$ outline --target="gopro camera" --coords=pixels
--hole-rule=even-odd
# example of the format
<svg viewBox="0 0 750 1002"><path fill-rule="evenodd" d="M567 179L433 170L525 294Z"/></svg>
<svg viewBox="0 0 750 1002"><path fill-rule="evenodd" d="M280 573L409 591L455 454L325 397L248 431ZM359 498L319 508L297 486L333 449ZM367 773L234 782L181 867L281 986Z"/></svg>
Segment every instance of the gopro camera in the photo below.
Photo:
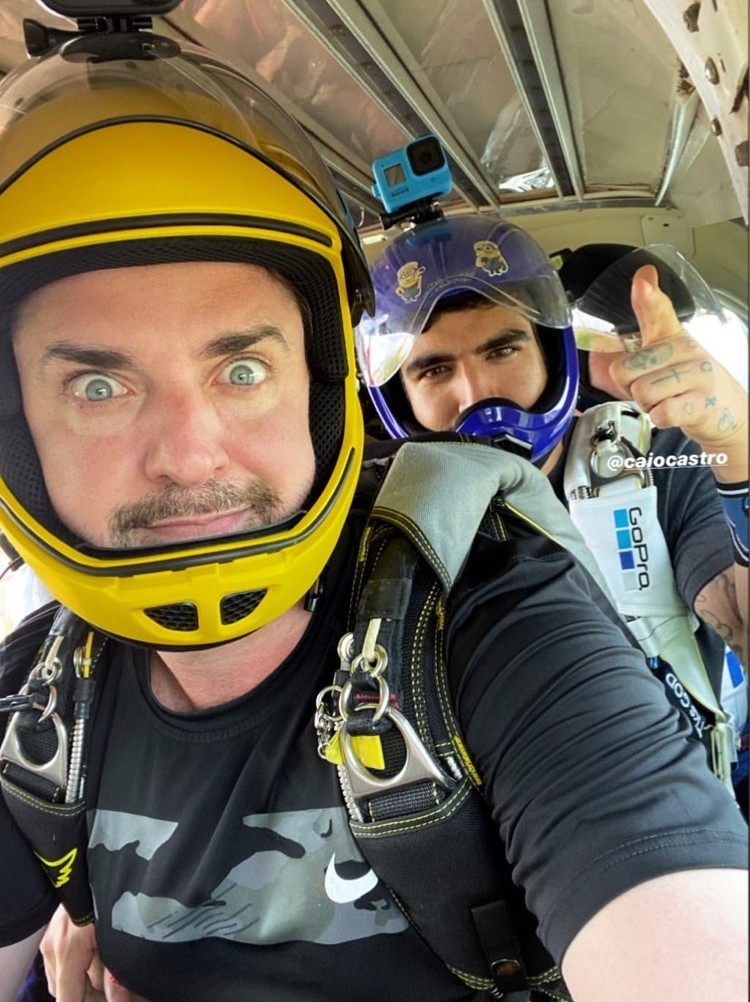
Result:
<svg viewBox="0 0 750 1002"><path fill-rule="evenodd" d="M416 203L431 202L450 193L452 186L452 177L444 149L436 136L427 135L375 160L372 165L375 182L370 191L380 200L389 214L399 213L403 209Z"/></svg>

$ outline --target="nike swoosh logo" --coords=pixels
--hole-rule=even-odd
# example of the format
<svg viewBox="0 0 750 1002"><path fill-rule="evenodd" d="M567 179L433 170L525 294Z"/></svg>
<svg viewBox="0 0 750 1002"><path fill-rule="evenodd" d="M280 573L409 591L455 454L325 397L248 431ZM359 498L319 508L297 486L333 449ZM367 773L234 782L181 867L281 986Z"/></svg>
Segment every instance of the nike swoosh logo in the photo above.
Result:
<svg viewBox="0 0 750 1002"><path fill-rule="evenodd" d="M339 875L335 866L335 853L331 858L325 872L325 881L324 885L326 894L331 901L337 904L345 904L354 902L375 888L378 882L378 876L371 870L358 878L346 880Z"/></svg>

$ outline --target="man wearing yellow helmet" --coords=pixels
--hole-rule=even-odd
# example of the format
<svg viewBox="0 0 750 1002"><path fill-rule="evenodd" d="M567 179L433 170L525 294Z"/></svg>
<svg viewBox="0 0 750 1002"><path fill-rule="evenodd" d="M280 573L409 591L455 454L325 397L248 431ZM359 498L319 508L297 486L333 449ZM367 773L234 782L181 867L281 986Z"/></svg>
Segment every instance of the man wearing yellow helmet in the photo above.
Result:
<svg viewBox="0 0 750 1002"><path fill-rule="evenodd" d="M84 35L3 84L0 144L0 294L3 306L0 527L66 611L40 614L11 637L3 652L5 679L14 685L21 660L35 672L15 701L1 753L0 1001L11 1002L57 901L19 827L33 798L62 801L83 832L85 852L61 850L57 834L38 856L62 896L84 874L97 939L103 961L123 987L155 1001L480 999L492 988L447 968L425 944L352 837L336 770L318 756L311 724L317 698L339 661L362 525L359 509L350 518L363 442L352 353L352 324L371 303L367 271L332 181L296 127L260 91L201 51L130 38L125 59ZM706 772L634 648L629 647L586 574L565 550L521 539L492 543L501 560L470 560L468 578L452 598L448 658L459 664L456 715L514 874L577 1002L651 997L686 1002L741 998L745 975L730 945L741 938L745 833L730 797ZM65 665L75 666L70 760L29 754L27 742L46 727L59 750L69 738L61 714ZM49 973L60 1001L81 1002L94 938L84 929L79 962ZM472 842L453 862L472 868Z"/></svg>

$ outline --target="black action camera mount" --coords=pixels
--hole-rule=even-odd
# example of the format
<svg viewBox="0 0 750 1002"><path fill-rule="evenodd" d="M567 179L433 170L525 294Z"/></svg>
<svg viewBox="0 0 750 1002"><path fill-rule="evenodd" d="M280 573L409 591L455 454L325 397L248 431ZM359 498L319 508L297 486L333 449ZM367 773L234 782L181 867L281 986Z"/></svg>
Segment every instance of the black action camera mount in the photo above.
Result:
<svg viewBox="0 0 750 1002"><path fill-rule="evenodd" d="M125 45L133 50L139 47L132 39L136 33L149 30L152 26L152 17L168 13L177 7L181 0L43 0L44 5L52 12L76 20L78 31L66 31L54 28L31 19L25 19L23 23L26 48L29 56L41 56L64 43L73 41L83 36L130 36L130 42ZM122 52L123 45L117 42L109 58L129 57L138 58L137 51ZM103 52L101 58L108 58Z"/></svg>

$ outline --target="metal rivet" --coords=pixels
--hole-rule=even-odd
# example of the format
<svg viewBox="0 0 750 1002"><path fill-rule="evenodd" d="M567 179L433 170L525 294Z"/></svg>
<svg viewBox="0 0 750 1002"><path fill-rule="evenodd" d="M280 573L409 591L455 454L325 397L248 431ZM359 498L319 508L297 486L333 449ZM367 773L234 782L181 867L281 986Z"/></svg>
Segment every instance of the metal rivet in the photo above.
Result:
<svg viewBox="0 0 750 1002"><path fill-rule="evenodd" d="M716 65L710 57L706 62L704 69L705 76L710 83L715 84L719 83L719 74Z"/></svg>
<svg viewBox="0 0 750 1002"><path fill-rule="evenodd" d="M695 2L686 9L683 14L683 19L687 29L690 33L699 31L698 20L700 8L700 3Z"/></svg>
<svg viewBox="0 0 750 1002"><path fill-rule="evenodd" d="M712 133L716 136L720 136L722 133L722 129L720 121L716 118L711 121L711 129Z"/></svg>
<svg viewBox="0 0 750 1002"><path fill-rule="evenodd" d="M506 959L495 962L492 966L493 976L505 978L516 976L522 972L522 968L520 962L515 959Z"/></svg>

